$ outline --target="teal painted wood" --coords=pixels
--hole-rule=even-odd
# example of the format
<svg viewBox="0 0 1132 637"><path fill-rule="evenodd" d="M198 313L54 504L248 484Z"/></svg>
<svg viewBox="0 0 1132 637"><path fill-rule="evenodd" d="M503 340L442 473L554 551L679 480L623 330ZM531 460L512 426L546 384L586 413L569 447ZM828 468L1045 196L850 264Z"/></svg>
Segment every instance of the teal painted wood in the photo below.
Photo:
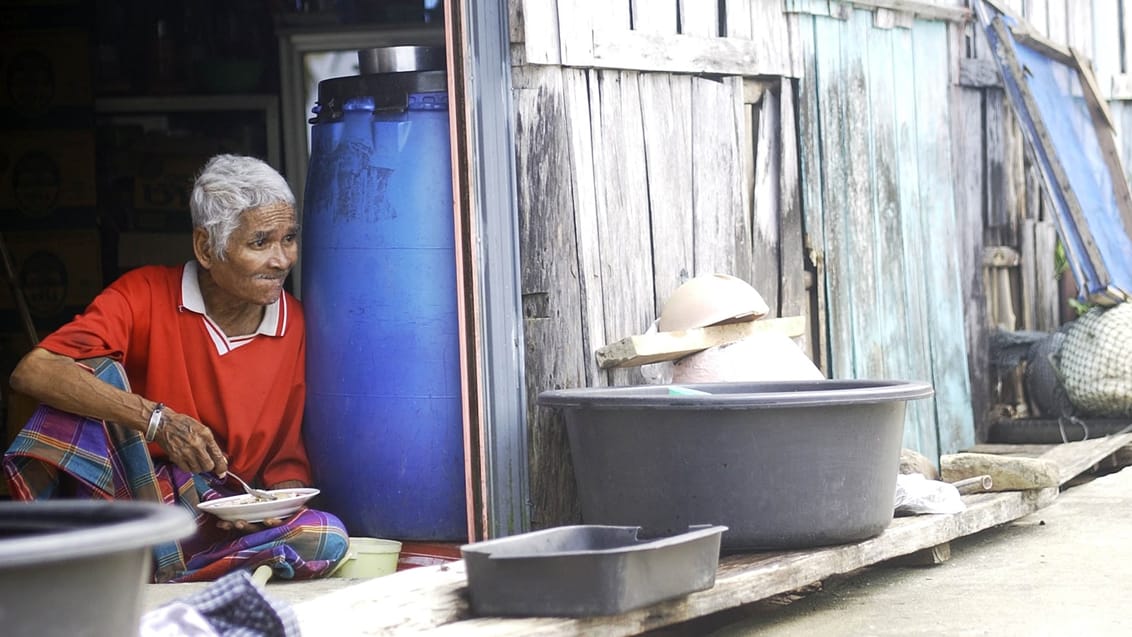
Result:
<svg viewBox="0 0 1132 637"><path fill-rule="evenodd" d="M940 453L951 453L975 444L963 311L963 297L957 248L959 244L956 222L949 136L950 118L948 108L949 68L947 26L939 22L917 21L912 30L918 129L919 133L920 201L925 229L922 254L927 264L925 282L929 300L928 322L930 337L937 426Z"/></svg>
<svg viewBox="0 0 1132 637"><path fill-rule="evenodd" d="M819 148L821 155L821 188L823 203L823 228L822 243L824 247L826 276L824 282L828 301L827 314L829 341L829 375L834 378L851 378L853 373L852 277L846 269L853 256L848 243L849 233L844 212L848 205L848 161L845 148L845 120L848 110L841 41L843 33L842 22L817 16L814 21L816 81L819 118Z"/></svg>
<svg viewBox="0 0 1132 637"><path fill-rule="evenodd" d="M930 335L927 315L930 309L925 283L925 270L932 265L926 261L922 245L925 223L919 200L920 167L918 162L919 148L917 118L919 103L911 93L915 83L916 70L913 63L912 30L899 28L891 33L892 82L894 87L893 114L895 119L896 149L895 161L900 170L897 176L899 185L898 204L901 233L901 258L904 272L900 284L905 297L905 331L907 335L902 348L907 351L908 379L929 381L933 380ZM908 406L905 445L935 459L939 454L934 397L932 401L913 401Z"/></svg>
<svg viewBox="0 0 1132 637"><path fill-rule="evenodd" d="M820 118L818 104L818 91L816 57L814 50L815 42L815 20L799 15L798 22L801 40L803 73L799 81L798 120L802 209L805 243L816 272L815 286L817 302L814 312L819 322L813 345L815 358L822 370L829 374L829 355L828 332L826 328L827 304L825 281L825 257L821 162L819 147Z"/></svg>
<svg viewBox="0 0 1132 637"><path fill-rule="evenodd" d="M904 445L932 457L974 444L974 429L967 361L950 151L949 79L947 26L942 22L917 21L912 29L877 29L871 11L855 10L847 21L829 18L798 16L802 23L812 22L803 48L814 92L803 91L803 116L816 114L817 127L801 127L801 133L819 136L815 145L803 139L802 148L815 147L822 154L818 166L803 158L803 177L808 219L821 220L807 226L812 241L819 238L825 271L830 377L926 379L937 388L934 400L909 403ZM812 181L820 178L820 197L816 196Z"/></svg>
<svg viewBox="0 0 1132 637"><path fill-rule="evenodd" d="M881 369L885 348L874 333L877 310L877 275L874 262L876 242L873 233L873 221L875 214L873 207L870 149L871 123L868 110L868 81L866 70L870 26L872 13L868 11L854 11L842 28L841 52L846 100L845 111L842 115L847 170L846 203L841 212L847 232L848 253L846 259L838 264L846 281L849 301L837 308L850 314L852 350L853 355L849 376L856 378L881 377L885 373Z"/></svg>
<svg viewBox="0 0 1132 637"><path fill-rule="evenodd" d="M872 265L877 284L876 312L871 318L873 342L883 353L879 368L869 371L873 377L919 380L931 380L928 336L924 314L925 301L923 288L908 283L922 272L917 253L907 251L907 239L919 234L918 208L910 205L910 198L903 195L919 181L915 166L915 138L910 134L915 116L915 103L907 97L907 87L913 87L909 29L869 29L871 21L858 16L855 21L867 34L869 84L870 164L873 175L873 231L875 236ZM937 449L934 412L930 401L914 401L907 406L903 444L933 458Z"/></svg>

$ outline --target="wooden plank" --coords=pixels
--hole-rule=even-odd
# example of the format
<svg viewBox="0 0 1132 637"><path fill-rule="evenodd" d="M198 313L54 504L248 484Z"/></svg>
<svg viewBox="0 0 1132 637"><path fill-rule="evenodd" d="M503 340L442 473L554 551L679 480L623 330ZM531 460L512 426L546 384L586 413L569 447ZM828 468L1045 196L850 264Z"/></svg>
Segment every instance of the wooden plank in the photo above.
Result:
<svg viewBox="0 0 1132 637"><path fill-rule="evenodd" d="M789 316L670 332L655 332L630 336L600 348L594 353L599 367L606 368L638 366L658 362L676 360L684 356L717 346L742 340L755 334L774 333L796 338L805 334L807 319L803 316Z"/></svg>
<svg viewBox="0 0 1132 637"><path fill-rule="evenodd" d="M756 2L753 8L751 0L724 0L725 31L720 35L742 39L752 39L752 11L759 11L764 4L778 10L778 8L769 3L762 3Z"/></svg>
<svg viewBox="0 0 1132 637"><path fill-rule="evenodd" d="M1096 52L1094 44L1093 2L1075 2L1066 0L1067 22L1067 34L1066 43L1070 48L1079 50L1088 59L1092 61L1096 59Z"/></svg>
<svg viewBox="0 0 1132 637"><path fill-rule="evenodd" d="M768 59L756 41L736 38L699 36L682 34L669 35L613 29L603 25L591 32L592 57L580 63L564 58L564 64L647 71L659 71L683 73L704 73L741 76L788 75L788 56L780 54Z"/></svg>
<svg viewBox="0 0 1132 637"><path fill-rule="evenodd" d="M694 247L694 275L716 272L731 274L747 281L751 278L750 223L744 218L739 153L738 132L741 128L735 118L735 104L742 100L742 84L692 77L692 120Z"/></svg>
<svg viewBox="0 0 1132 637"><path fill-rule="evenodd" d="M582 312L581 290L574 272L578 259L573 236L575 205L571 184L573 167L569 129L556 124L567 117L561 70L554 67L534 67L538 75L536 88L514 90L517 182L522 285L525 387L528 397L552 387L576 386L586 380L582 324L576 319ZM579 516L572 470L563 460L568 446L564 424L559 415L538 409L536 401L527 401L528 447L532 527L555 525Z"/></svg>
<svg viewBox="0 0 1132 637"><path fill-rule="evenodd" d="M817 549L729 555L721 558L713 588L610 617L578 618L535 617L529 618L474 617L469 609L465 562L459 561L442 566L417 568L366 581L296 606L295 610L303 636L314 637L349 635L425 635L474 637L478 635L608 637L634 635L755 602L837 575L934 546L1024 517L1056 501L1057 489L965 495L966 510L952 515L927 515L896 518L881 535L865 541Z"/></svg>
<svg viewBox="0 0 1132 637"><path fill-rule="evenodd" d="M901 242L904 279L898 283L904 291L906 347L911 351L926 353L911 358L912 370L908 378L928 380L932 378L932 360L927 354L932 347L928 315L930 304L926 284L928 267L933 267L926 262L923 237L927 236L925 213L921 206L920 186L927 178L921 177L920 146L921 125L917 122L917 109L894 108L893 112L896 135L895 165L899 167L899 211L902 234ZM916 95L915 81L918 71L914 63L913 32L910 28L891 31L892 86L900 89L898 103L923 99ZM933 401L911 401L906 408L905 442L907 446L932 459L938 458L939 450L935 435L935 406ZM929 437L921 432L933 432Z"/></svg>
<svg viewBox="0 0 1132 637"><path fill-rule="evenodd" d="M999 90L990 90L985 92L985 125L986 143L983 156L984 172L986 181L984 194L986 198L983 207L985 214L985 225L995 228L1009 236L1013 221L1005 204L1005 194L1008 190L1005 164L1007 149L1006 137L1009 133L1012 115L1008 110L1005 93Z"/></svg>
<svg viewBox="0 0 1132 637"><path fill-rule="evenodd" d="M809 27L812 22L810 18L797 15L784 14L786 19L789 56L788 71L783 75L794 78L801 78L806 64L803 41L807 36L803 31L803 27Z"/></svg>
<svg viewBox="0 0 1132 637"><path fill-rule="evenodd" d="M679 14L680 32L687 35L708 38L714 38L720 36L718 2L704 2L700 0L677 0Z"/></svg>
<svg viewBox="0 0 1132 637"><path fill-rule="evenodd" d="M1046 36L1053 41L1068 47L1068 23L1065 0L1048 0L1046 5L1047 11L1047 19ZM1089 4L1083 2L1078 4Z"/></svg>
<svg viewBox="0 0 1132 637"><path fill-rule="evenodd" d="M557 65L561 62L561 44L559 34L559 9L557 0L522 0L522 18L524 59L531 64Z"/></svg>
<svg viewBox="0 0 1132 637"><path fill-rule="evenodd" d="M1039 457L1054 462L1059 466L1060 485L1064 485L1070 480L1081 474L1127 445L1132 444L1132 435L1127 427L1124 432L1096 439L1066 443L1056 446Z"/></svg>
<svg viewBox="0 0 1132 637"><path fill-rule="evenodd" d="M753 172L754 178L750 211L752 233L751 246L752 278L749 282L758 290L771 309L777 314L780 303L779 281L780 277L780 202L779 183L780 163L779 139L783 133L779 121L778 91L767 91L759 104L754 107L759 115L753 118L757 125L754 135Z"/></svg>
<svg viewBox="0 0 1132 637"><path fill-rule="evenodd" d="M986 59L964 58L960 61L959 70L959 84L965 87L974 88L1001 87L1002 83L1000 74L997 64L992 60Z"/></svg>
<svg viewBox="0 0 1132 637"><path fill-rule="evenodd" d="M942 23L918 22L912 30L912 44L915 73L914 83L918 107L916 113L918 144L920 214L924 215L923 259L932 266L926 269L924 281L928 303L927 319L931 346L932 380L935 391L936 426L940 453L950 453L974 443L974 429L965 334L962 327L964 311L957 252L958 239L956 226L950 148L946 135L940 135L950 124L947 78L947 30Z"/></svg>
<svg viewBox="0 0 1132 637"><path fill-rule="evenodd" d="M798 145L795 110L795 82L788 78L782 78L779 91L780 111L780 164L779 189L781 274L779 312L780 316L811 315L810 296L807 285L806 256L803 238L801 191L799 171ZM813 334L808 334L803 345L810 359L815 360Z"/></svg>
<svg viewBox="0 0 1132 637"><path fill-rule="evenodd" d="M588 352L606 342L600 246L600 233L598 227L598 208L605 203L598 201L598 192L602 192L604 175L595 171L595 164L600 164L601 147L594 144L591 120L590 78L586 71L564 68L562 72L565 109L565 123L569 135L572 170L569 176L573 195L574 222L578 259L578 281L582 306L580 316L582 322L583 352ZM594 363L585 367L585 386L604 386L607 380Z"/></svg>
<svg viewBox="0 0 1132 637"><path fill-rule="evenodd" d="M560 59L562 64L579 67L593 66L593 34L595 10L599 5L597 0L564 0L558 3L558 29L560 44ZM629 30L628 18L622 23L614 21L616 16L603 14L603 18L610 18L609 28ZM526 0L536 3L540 0ZM626 12L629 5L625 4Z"/></svg>
<svg viewBox="0 0 1132 637"><path fill-rule="evenodd" d="M923 1L907 0L836 0L842 4L862 9L884 9L902 13L907 13L927 20L945 20L959 22L966 22L972 20L972 14L969 9L942 5ZM808 13L816 15L829 15L829 10L824 7L824 3L799 3L786 4L786 11L798 13Z"/></svg>
<svg viewBox="0 0 1132 637"><path fill-rule="evenodd" d="M1019 250L1023 265L1020 270L1021 287L1020 291L1021 303L1021 330L1035 330L1037 323L1037 314L1038 282L1037 284L1039 262L1035 253L1035 244L1034 235L1036 220L1025 218L1022 222L1021 239Z"/></svg>
<svg viewBox="0 0 1132 637"><path fill-rule="evenodd" d="M673 0L630 0L632 27L636 31L666 34L677 34L677 11Z"/></svg>
<svg viewBox="0 0 1132 637"><path fill-rule="evenodd" d="M1036 272L1035 321L1035 328L1040 331L1052 332L1061 326L1061 289L1055 261L1055 252L1057 243L1056 228L1052 221L1036 222L1034 229L1034 239L1035 259L1033 263Z"/></svg>
<svg viewBox="0 0 1132 637"><path fill-rule="evenodd" d="M989 424L983 414L989 414L996 380L984 361L988 360L988 295L984 278L985 269L983 256L984 236L983 208L985 204L983 172L981 162L969 160L983 155L982 98L984 91L956 85L952 87L952 162L955 184L955 207L960 240L959 253L966 310L964 314L965 332L969 348L968 367L971 378L972 412L975 418L976 439L982 439Z"/></svg>
<svg viewBox="0 0 1132 637"><path fill-rule="evenodd" d="M832 377L830 362L825 254L823 159L820 153L820 123L818 82L819 74L816 64L814 25L817 19L806 16L794 16L797 21L802 68L798 82L799 98L798 132L799 136L799 163L802 194L803 241L808 263L812 264L815 305L813 312L816 326L812 341L812 359L828 377Z"/></svg>
<svg viewBox="0 0 1132 637"><path fill-rule="evenodd" d="M851 378L887 378L888 349L896 342L888 333L892 323L886 323L883 314L891 309L880 303L881 276L878 257L883 249L874 233L875 225L882 216L877 208L874 190L876 157L872 147L876 123L869 93L873 79L868 68L870 39L883 40L891 38L891 32L879 31L871 33L871 14L856 10L842 29L841 53L844 66L841 80L845 86L846 111L842 114L847 164L847 186L844 216L846 248L844 270L849 282L845 311L850 314Z"/></svg>
<svg viewBox="0 0 1132 637"><path fill-rule="evenodd" d="M1025 0L1023 7L1023 14L1031 27L1045 38L1049 39L1049 17L1048 4L1049 0Z"/></svg>
<svg viewBox="0 0 1132 637"><path fill-rule="evenodd" d="M685 76L651 73L643 73L639 77L649 207L651 219L651 237L654 267L654 315L658 316L665 301L694 271L693 247L694 228L693 224L691 110L691 80Z"/></svg>
<svg viewBox="0 0 1132 637"><path fill-rule="evenodd" d="M1010 30L1015 39L1020 43L1058 62L1068 65L1072 64L1072 54L1066 46L1048 39L1031 29L1014 27Z"/></svg>
<svg viewBox="0 0 1132 637"><path fill-rule="evenodd" d="M751 38L757 47L756 59L763 60L765 65L780 70L774 75L794 75L791 57L794 53L790 41L790 27L780 2L770 2L753 0L749 11L748 22Z"/></svg>
<svg viewBox="0 0 1132 637"><path fill-rule="evenodd" d="M598 71L597 80L601 126L595 137L600 133L603 157L601 166L594 169L606 175L602 196L605 205L597 210L605 316L604 325L606 335L641 333L655 318L652 259L648 201L648 190L639 86L636 72ZM618 385L643 383L639 370L634 370L609 372L611 384Z"/></svg>
<svg viewBox="0 0 1132 637"><path fill-rule="evenodd" d="M1112 78L1122 72L1120 2L1091 2L1092 22L1088 27L1092 29L1092 53L1091 58L1098 83L1105 97L1111 98Z"/></svg>
<svg viewBox="0 0 1132 637"><path fill-rule="evenodd" d="M817 70L816 87L818 106L819 151L822 186L823 235L822 239L827 298L826 313L829 337L828 375L832 378L849 378L853 376L852 340L853 329L851 309L852 299L852 274L847 269L855 256L847 242L849 234L844 214L850 204L849 181L849 165L853 160L846 151L844 118L848 117L850 98L844 80L845 70L842 65L842 27L837 20L819 18L814 21L814 51Z"/></svg>

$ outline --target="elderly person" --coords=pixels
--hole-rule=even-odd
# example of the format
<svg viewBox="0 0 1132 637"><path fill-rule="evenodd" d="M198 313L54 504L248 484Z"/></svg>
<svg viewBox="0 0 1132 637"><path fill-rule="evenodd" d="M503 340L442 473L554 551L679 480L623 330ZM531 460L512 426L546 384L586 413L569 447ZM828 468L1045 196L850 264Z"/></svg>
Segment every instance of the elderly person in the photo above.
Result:
<svg viewBox="0 0 1132 637"><path fill-rule="evenodd" d="M230 571L269 564L280 578L309 578L327 574L344 555L349 540L340 520L330 514L306 508L285 520L225 522L196 510L196 503L240 492L225 474L230 471L251 483L274 489L308 486L312 476L300 432L305 396L305 342L303 309L282 287L298 254L298 228L292 191L279 173L257 158L221 154L211 159L196 179L191 196L194 260L180 266L146 266L127 272L94 299L84 313L51 334L21 360L11 375L11 387L43 403L3 457L11 495L24 500L53 497L157 500L186 507L197 517L198 531L186 540L156 547L154 581L211 580Z"/></svg>

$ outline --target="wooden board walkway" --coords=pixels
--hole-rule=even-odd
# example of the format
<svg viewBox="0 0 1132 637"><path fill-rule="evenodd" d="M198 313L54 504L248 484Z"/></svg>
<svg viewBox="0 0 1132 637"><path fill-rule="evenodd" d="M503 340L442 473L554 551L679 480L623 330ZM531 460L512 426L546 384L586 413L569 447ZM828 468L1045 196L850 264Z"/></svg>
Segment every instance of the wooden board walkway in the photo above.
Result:
<svg viewBox="0 0 1132 637"><path fill-rule="evenodd" d="M943 544L951 540L1021 518L1055 501L1058 488L1026 491L964 495L967 510L953 515L928 515L898 518L878 537L852 544L798 551L753 553L725 556L720 561L714 588L611 617L574 619L549 617L529 618L474 617L469 610L464 562L420 568L368 581L295 605L305 637L356 635L544 635L609 637L635 634L727 610L794 590L819 580ZM1132 442L1132 433L1058 446L1041 455L1060 464L1062 484Z"/></svg>

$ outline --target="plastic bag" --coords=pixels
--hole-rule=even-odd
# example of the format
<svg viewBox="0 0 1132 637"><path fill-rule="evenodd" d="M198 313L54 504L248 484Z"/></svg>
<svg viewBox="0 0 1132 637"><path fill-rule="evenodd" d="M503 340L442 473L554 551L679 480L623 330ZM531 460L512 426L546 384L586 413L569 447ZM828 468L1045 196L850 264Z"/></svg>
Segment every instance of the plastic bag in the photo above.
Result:
<svg viewBox="0 0 1132 637"><path fill-rule="evenodd" d="M942 514L952 514L962 512L966 507L957 488L950 483L928 479L922 474L914 473L912 474L899 474L897 478L894 508L895 515Z"/></svg>

